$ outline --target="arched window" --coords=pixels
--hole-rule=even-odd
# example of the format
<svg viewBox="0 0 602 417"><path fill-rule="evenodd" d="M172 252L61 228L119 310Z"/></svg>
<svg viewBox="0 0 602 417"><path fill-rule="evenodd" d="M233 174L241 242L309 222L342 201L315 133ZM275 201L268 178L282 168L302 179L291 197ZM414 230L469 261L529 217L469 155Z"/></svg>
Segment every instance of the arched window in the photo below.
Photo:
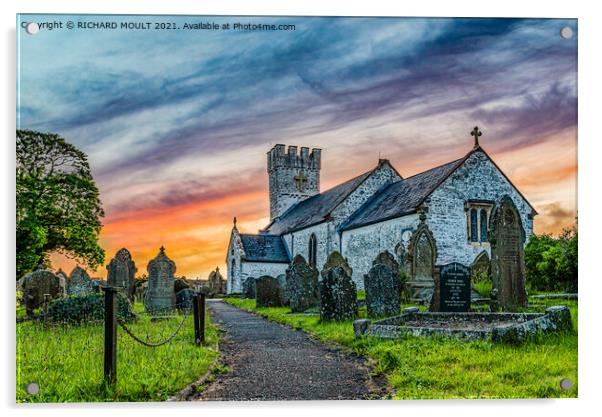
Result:
<svg viewBox="0 0 602 417"><path fill-rule="evenodd" d="M236 264L236 263L235 259L232 259L231 268L230 277L233 278L235 274Z"/></svg>
<svg viewBox="0 0 602 417"><path fill-rule="evenodd" d="M473 207L470 211L470 240L473 242L478 242L478 217L477 210Z"/></svg>
<svg viewBox="0 0 602 417"><path fill-rule="evenodd" d="M312 268L316 268L317 258L317 239L314 233L310 237L309 241L308 256L308 260L309 264Z"/></svg>
<svg viewBox="0 0 602 417"><path fill-rule="evenodd" d="M488 238L487 223L487 210L483 208L483 209L480 210L480 241L483 242L487 242Z"/></svg>

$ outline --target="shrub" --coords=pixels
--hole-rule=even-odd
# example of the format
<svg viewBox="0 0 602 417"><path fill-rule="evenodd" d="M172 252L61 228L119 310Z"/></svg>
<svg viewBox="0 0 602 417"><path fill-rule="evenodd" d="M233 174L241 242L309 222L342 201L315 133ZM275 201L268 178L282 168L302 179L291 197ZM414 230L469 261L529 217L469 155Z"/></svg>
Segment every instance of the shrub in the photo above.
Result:
<svg viewBox="0 0 602 417"><path fill-rule="evenodd" d="M104 321L104 294L93 293L82 296L70 296L51 301L48 307L49 320L55 322L78 324L83 322ZM117 296L118 305L117 310L117 317L122 320L129 321L135 317L132 306L127 298L124 294L118 293Z"/></svg>

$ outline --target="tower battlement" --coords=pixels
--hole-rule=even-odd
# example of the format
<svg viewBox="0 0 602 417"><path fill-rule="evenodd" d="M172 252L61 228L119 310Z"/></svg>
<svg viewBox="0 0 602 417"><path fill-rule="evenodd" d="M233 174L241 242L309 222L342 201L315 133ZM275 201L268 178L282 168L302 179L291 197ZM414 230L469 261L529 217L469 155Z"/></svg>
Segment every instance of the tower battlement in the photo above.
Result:
<svg viewBox="0 0 602 417"><path fill-rule="evenodd" d="M268 172L277 168L292 168L312 170L319 170L321 167L321 149L317 148L310 149L307 147L301 147L300 149L296 146L292 145L288 146L281 144L276 144L267 154L267 168Z"/></svg>
<svg viewBox="0 0 602 417"><path fill-rule="evenodd" d="M321 161L321 149L315 148L311 150L307 147L288 146L281 144L276 144L267 154L267 169L269 177L270 207L270 215L271 219L281 216L288 208L300 201L319 193L319 189Z"/></svg>

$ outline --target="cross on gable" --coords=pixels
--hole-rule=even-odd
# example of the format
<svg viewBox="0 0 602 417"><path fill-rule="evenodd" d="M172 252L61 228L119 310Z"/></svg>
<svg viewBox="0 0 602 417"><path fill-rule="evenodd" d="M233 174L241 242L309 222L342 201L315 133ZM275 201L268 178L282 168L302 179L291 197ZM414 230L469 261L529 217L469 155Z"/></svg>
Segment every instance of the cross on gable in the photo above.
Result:
<svg viewBox="0 0 602 417"><path fill-rule="evenodd" d="M474 136L475 141L474 146L474 148L478 148L480 146L479 143L479 137L482 136L482 132L479 130L478 126L475 126L473 130L470 132L471 136Z"/></svg>
<svg viewBox="0 0 602 417"><path fill-rule="evenodd" d="M306 184L308 180L306 176L305 176L302 172L297 175L294 178L296 185L297 189L302 192L304 191L305 187Z"/></svg>

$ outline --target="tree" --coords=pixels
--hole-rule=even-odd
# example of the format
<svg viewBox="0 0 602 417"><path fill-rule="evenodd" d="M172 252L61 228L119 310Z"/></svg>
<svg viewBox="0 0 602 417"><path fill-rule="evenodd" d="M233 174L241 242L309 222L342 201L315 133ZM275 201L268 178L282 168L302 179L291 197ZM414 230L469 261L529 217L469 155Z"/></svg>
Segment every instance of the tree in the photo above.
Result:
<svg viewBox="0 0 602 417"><path fill-rule="evenodd" d="M17 130L16 157L16 218L17 278L39 266L43 266L49 264L48 255L55 250L95 269L104 262L104 250L98 245L98 235L102 226L101 219L104 215L99 196L99 192L93 180L86 154L82 152L58 135L27 130Z"/></svg>

